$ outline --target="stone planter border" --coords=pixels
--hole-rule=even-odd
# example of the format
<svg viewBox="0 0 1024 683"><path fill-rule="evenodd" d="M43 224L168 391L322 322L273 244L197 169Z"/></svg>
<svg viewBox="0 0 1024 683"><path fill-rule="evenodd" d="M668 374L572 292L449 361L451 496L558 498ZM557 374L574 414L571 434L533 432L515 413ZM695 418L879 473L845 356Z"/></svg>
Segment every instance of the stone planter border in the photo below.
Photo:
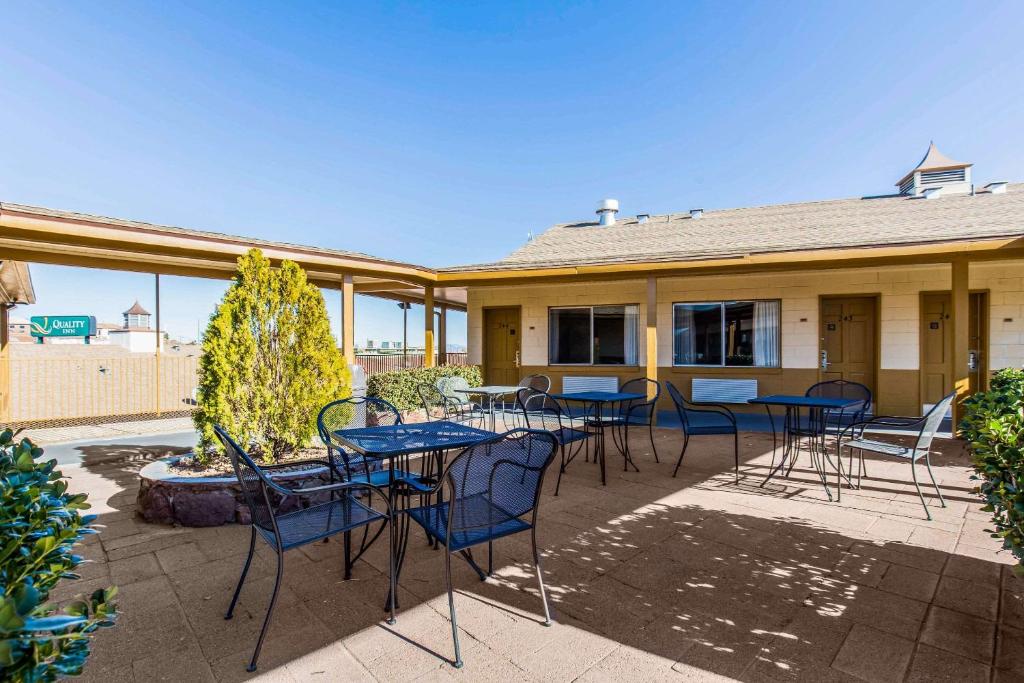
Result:
<svg viewBox="0 0 1024 683"><path fill-rule="evenodd" d="M250 524L249 511L235 477L187 477L175 475L169 466L189 454L183 454L159 459L146 465L139 473L140 485L137 500L137 513L148 522L196 527L217 526L231 523ZM276 473L271 476L275 480L285 482L292 488L304 488L322 485L331 482L328 467L321 466L297 471ZM284 500L281 511L285 513L290 505L297 506L301 504L297 496Z"/></svg>

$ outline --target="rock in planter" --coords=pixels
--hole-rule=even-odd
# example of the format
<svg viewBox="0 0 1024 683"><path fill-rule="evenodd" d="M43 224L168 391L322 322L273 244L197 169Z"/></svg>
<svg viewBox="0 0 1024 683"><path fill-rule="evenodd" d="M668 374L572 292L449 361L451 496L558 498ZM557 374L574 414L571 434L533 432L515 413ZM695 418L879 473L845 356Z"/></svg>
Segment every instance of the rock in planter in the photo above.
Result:
<svg viewBox="0 0 1024 683"><path fill-rule="evenodd" d="M196 527L219 526L236 520L236 501L235 496L225 490L198 492L182 491L175 494L173 500L173 508L175 521L185 526Z"/></svg>

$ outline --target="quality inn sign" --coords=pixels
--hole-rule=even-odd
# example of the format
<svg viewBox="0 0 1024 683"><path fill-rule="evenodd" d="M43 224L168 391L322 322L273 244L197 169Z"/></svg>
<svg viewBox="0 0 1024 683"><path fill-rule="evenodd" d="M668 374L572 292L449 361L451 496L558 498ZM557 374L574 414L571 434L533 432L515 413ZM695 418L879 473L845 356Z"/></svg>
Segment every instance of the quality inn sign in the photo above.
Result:
<svg viewBox="0 0 1024 683"><path fill-rule="evenodd" d="M30 320L30 334L35 337L66 337L81 336L88 337L96 335L96 318L92 316L33 316Z"/></svg>

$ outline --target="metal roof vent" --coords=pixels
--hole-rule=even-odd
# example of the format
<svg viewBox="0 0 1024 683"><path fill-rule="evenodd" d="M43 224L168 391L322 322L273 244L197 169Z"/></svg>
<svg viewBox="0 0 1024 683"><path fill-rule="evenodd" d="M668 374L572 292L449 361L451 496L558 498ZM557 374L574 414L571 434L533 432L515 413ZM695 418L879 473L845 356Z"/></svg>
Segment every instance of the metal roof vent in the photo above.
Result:
<svg viewBox="0 0 1024 683"><path fill-rule="evenodd" d="M648 222L650 218L650 215L645 213L646 214L638 214L636 217L638 223L643 224Z"/></svg>
<svg viewBox="0 0 1024 683"><path fill-rule="evenodd" d="M969 194L972 188L971 173L972 164L956 161L941 153L934 144L930 143L928 150L919 164L896 184L899 189L900 194L915 197L924 195L931 198L953 194ZM929 192L933 190L942 190L938 192Z"/></svg>
<svg viewBox="0 0 1024 683"><path fill-rule="evenodd" d="M1007 189L1008 182L1004 181L996 181L998 182L993 182L986 185L985 188L987 190L992 194L1004 194Z"/></svg>
<svg viewBox="0 0 1024 683"><path fill-rule="evenodd" d="M705 209L701 208L690 209L689 214L691 219L698 219L702 217Z"/></svg>
<svg viewBox="0 0 1024 683"><path fill-rule="evenodd" d="M615 199L605 199L600 202L596 212L599 217L599 224L603 226L616 224L616 215L619 210L619 202Z"/></svg>

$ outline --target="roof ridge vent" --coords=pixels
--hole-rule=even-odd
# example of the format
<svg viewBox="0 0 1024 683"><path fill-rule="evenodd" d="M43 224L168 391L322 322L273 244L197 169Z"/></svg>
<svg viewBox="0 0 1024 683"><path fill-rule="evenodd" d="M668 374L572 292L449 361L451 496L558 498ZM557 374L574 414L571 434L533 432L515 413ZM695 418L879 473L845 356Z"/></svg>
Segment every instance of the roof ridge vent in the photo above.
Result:
<svg viewBox="0 0 1024 683"><path fill-rule="evenodd" d="M690 219L698 219L702 217L704 213L704 208L694 208L689 211Z"/></svg>
<svg viewBox="0 0 1024 683"><path fill-rule="evenodd" d="M599 217L599 224L603 226L612 225L616 224L616 215L619 210L619 204L618 200L609 198L601 201L596 212Z"/></svg>
<svg viewBox="0 0 1024 683"><path fill-rule="evenodd" d="M644 213L640 213L642 214L637 214L636 219L638 224L643 224L648 222L650 218L650 214Z"/></svg>
<svg viewBox="0 0 1024 683"><path fill-rule="evenodd" d="M986 185L985 188L987 190L992 194L1002 194L1006 193L1008 182L1006 181L995 181Z"/></svg>
<svg viewBox="0 0 1024 683"><path fill-rule="evenodd" d="M925 155L917 166L896 183L901 195L916 197L922 196L933 197L944 196L950 194L969 194L972 188L971 169L973 164L953 160L939 151L932 141ZM936 189L943 191L926 194L926 191Z"/></svg>

